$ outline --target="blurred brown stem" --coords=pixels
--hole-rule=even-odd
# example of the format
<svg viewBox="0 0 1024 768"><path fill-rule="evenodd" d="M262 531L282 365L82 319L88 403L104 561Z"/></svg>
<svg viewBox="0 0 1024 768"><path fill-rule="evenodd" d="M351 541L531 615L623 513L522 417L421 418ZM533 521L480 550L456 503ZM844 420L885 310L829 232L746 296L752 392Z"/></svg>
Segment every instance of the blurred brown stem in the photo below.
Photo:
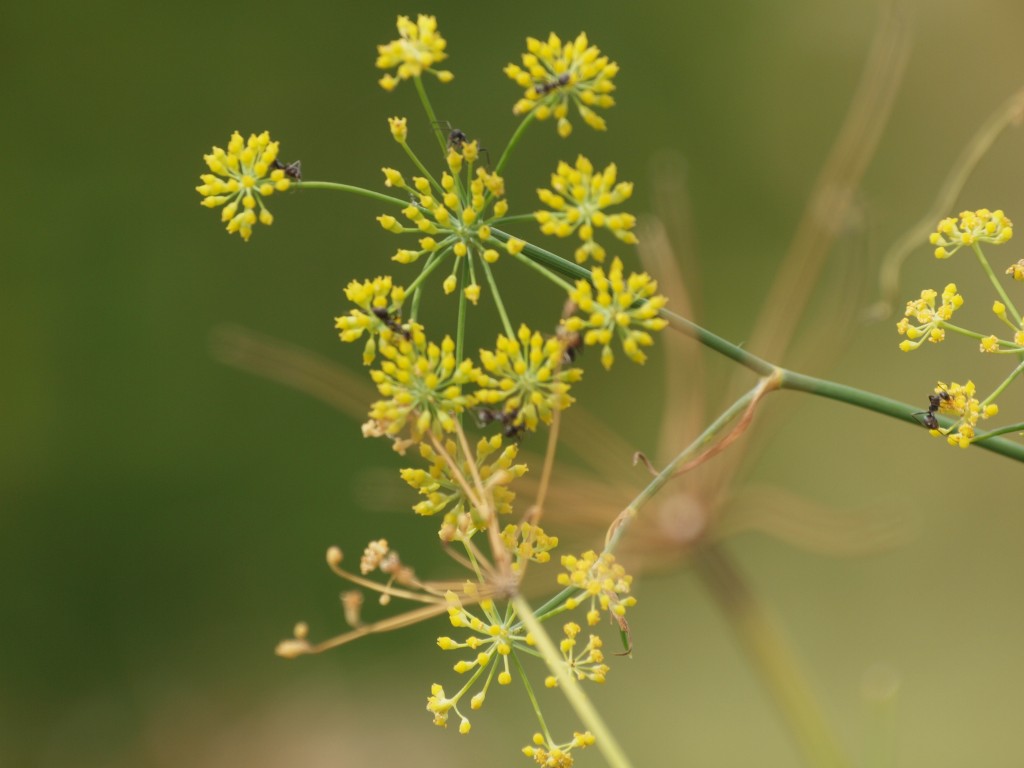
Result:
<svg viewBox="0 0 1024 768"><path fill-rule="evenodd" d="M759 601L734 563L720 544L710 543L695 553L693 560L694 568L726 619L766 689L779 709L807 764L816 768L848 768L849 763L828 726L802 672L774 618Z"/></svg>

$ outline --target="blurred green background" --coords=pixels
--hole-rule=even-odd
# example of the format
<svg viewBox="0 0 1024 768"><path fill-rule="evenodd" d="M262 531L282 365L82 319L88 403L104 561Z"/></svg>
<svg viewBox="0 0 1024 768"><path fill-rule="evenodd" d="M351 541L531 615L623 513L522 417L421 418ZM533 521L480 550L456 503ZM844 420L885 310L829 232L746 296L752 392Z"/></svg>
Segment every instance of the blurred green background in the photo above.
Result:
<svg viewBox="0 0 1024 768"><path fill-rule="evenodd" d="M271 198L275 223L244 243L197 203L202 156L232 133L270 130L287 160L302 159L305 178L379 186L381 165L405 166L384 119L402 113L425 129L412 87L387 94L376 86L375 45L393 39L395 14L435 13L448 44L455 83L432 91L438 113L497 153L516 125L510 109L519 92L500 70L519 56L526 35L587 33L622 68L607 134L595 134L578 121L570 141L558 140L550 123L531 128L507 174L510 199L528 209L556 162L582 152L637 184L629 210L641 215L655 208L650 175L669 150L685 164L705 323L726 337L744 340L847 108L878 24L881 2L552 3L271 3L9 4L0 14L6 165L0 315L4 366L0 444L0 765L33 767L298 766L528 764L517 752L535 729L521 687L490 696L467 738L432 727L424 705L431 681L454 685L450 659L432 643L445 622L404 630L318 657L282 662L271 651L298 618L309 620L317 637L342 629L336 581L323 565L325 547L337 543L356 553L370 537L387 536L424 575L445 576L430 525L406 512L412 496L380 484L378 471L400 466L386 445L362 440L357 421L304 395L215 361L210 333L227 323L244 326L358 369L358 350L340 345L332 328L346 282L387 271L396 241L373 221L378 205L314 190ZM859 765L882 753L901 766L1020 765L1024 758L1024 613L1020 466L979 450L954 451L903 424L834 404L784 393L769 400L759 461L746 465L744 479L780 485L831 508L865 509L913 518L912 536L859 557L836 558L753 533L726 545L783 624L841 741ZM596 700L637 765L794 766L798 753L725 624L695 576L684 566L638 578L634 658L618 660ZM928 208L950 165L979 123L1024 81L1024 6L1011 0L930 1L903 7L915 38L904 82L857 199L862 221L835 248L869 303L881 252ZM1004 368L955 343L903 356L889 322L849 325L830 356L801 361L804 370L920 403L939 377L995 385ZM634 449L653 450L661 357L657 352L648 367L603 374L588 353L585 399ZM954 209L990 207L1024 219L1021 135L1010 131L981 163ZM900 296L956 280L967 297L989 298L965 259L936 263L924 244L908 261ZM878 679L899 691L880 705ZM567 713L554 719L564 734L578 723ZM595 750L582 764L603 764Z"/></svg>

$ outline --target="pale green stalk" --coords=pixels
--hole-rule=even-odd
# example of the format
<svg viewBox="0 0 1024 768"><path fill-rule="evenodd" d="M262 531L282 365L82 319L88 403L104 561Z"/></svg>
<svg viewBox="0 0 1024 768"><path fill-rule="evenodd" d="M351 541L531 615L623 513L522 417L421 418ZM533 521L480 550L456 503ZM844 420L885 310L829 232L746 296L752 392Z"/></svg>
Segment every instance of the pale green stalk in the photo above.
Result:
<svg viewBox="0 0 1024 768"><path fill-rule="evenodd" d="M619 516L618 524L607 540L603 551L612 554L642 507L673 478L680 467L697 456L698 452L709 445L714 438L732 421L749 407L763 386L759 385L742 396L731 405L688 446L667 464L649 484L636 496Z"/></svg>
<svg viewBox="0 0 1024 768"><path fill-rule="evenodd" d="M450 249L444 249L440 248L433 252L421 272L406 289L408 293L419 289L422 282L444 261L443 257L446 251L450 251Z"/></svg>
<svg viewBox="0 0 1024 768"><path fill-rule="evenodd" d="M973 242L972 248L980 264L999 295L1003 303L1010 312L1019 326L1021 325L1021 317L1014 304L1005 291L1001 283L993 271L978 242Z"/></svg>
<svg viewBox="0 0 1024 768"><path fill-rule="evenodd" d="M406 142L401 142L401 146L405 150L406 154L429 182L431 186L439 196L443 196L444 192L443 188L437 181L412 150Z"/></svg>
<svg viewBox="0 0 1024 768"><path fill-rule="evenodd" d="M543 734L548 743L554 742L545 720L540 705L532 686L529 682L529 677L522 665L517 653L513 652L511 655L513 662L519 672L521 680L527 693Z"/></svg>
<svg viewBox="0 0 1024 768"><path fill-rule="evenodd" d="M516 595L512 599L519 617L525 627L532 635L536 646L552 674L557 678L560 689L584 725L595 736L595 745L612 768L631 768L631 763L600 715L576 679L570 672L555 644L540 621L535 616L529 604L522 595Z"/></svg>
<svg viewBox="0 0 1024 768"><path fill-rule="evenodd" d="M988 439L993 438L999 435L1017 432L1024 433L1024 422L997 428L973 438L971 442L972 445Z"/></svg>
<svg viewBox="0 0 1024 768"><path fill-rule="evenodd" d="M409 200L395 197L360 187L341 183L317 181L303 181L292 183L291 189L321 189L348 192L389 204L405 207L409 204Z"/></svg>
<svg viewBox="0 0 1024 768"><path fill-rule="evenodd" d="M432 126L439 127L439 123L436 116L420 76L413 77L416 89L425 111ZM433 130L439 141L441 148L443 154L447 147L447 139L441 135L440 130Z"/></svg>
<svg viewBox="0 0 1024 768"><path fill-rule="evenodd" d="M982 408L994 401L1006 388L1008 385L1024 371L1024 362L1023 360L986 399L979 404Z"/></svg>
<svg viewBox="0 0 1024 768"><path fill-rule="evenodd" d="M487 261L482 259L481 261L490 290L508 338L514 338L514 332L499 292L497 283L494 277L490 265Z"/></svg>

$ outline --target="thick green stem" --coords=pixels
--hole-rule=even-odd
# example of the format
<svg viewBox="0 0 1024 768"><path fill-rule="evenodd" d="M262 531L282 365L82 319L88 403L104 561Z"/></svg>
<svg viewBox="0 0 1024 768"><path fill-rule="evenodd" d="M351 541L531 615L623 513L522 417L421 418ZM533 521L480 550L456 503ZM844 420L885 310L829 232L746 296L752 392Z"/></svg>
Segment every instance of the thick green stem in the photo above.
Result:
<svg viewBox="0 0 1024 768"><path fill-rule="evenodd" d="M799 666L790 653L783 635L773 618L759 602L734 564L719 544L711 543L696 552L693 558L694 568L734 631L746 653L787 722L800 750L808 764L820 768L846 768L849 764L824 719Z"/></svg>
<svg viewBox="0 0 1024 768"><path fill-rule="evenodd" d="M822 379L779 368L778 373L780 379L778 388L800 391L843 402L911 423L920 428L920 424L913 416L922 409L884 396L827 380ZM672 327L688 335L717 352L749 368L762 376L775 369L771 364L674 313L662 310L661 315L667 319ZM1024 463L1024 444L1000 438L993 438L978 443L979 447Z"/></svg>
<svg viewBox="0 0 1024 768"><path fill-rule="evenodd" d="M519 262L532 269L564 290L568 293L574 289L573 285L564 280L556 274L541 264L521 253L514 256Z"/></svg>
<svg viewBox="0 0 1024 768"><path fill-rule="evenodd" d="M561 690L584 725L595 737L595 744L612 768L630 768L631 764L609 728L566 665L562 656L541 622L536 617L528 602L520 594L512 598L517 614L525 627L532 635L538 649L552 674L556 677Z"/></svg>
<svg viewBox="0 0 1024 768"><path fill-rule="evenodd" d="M532 260L546 267L553 272L574 281L581 279L591 280L592 276L590 270L582 266L569 261L549 251L527 242L522 253ZM506 243L513 235L492 227L491 232L493 237L501 243Z"/></svg>

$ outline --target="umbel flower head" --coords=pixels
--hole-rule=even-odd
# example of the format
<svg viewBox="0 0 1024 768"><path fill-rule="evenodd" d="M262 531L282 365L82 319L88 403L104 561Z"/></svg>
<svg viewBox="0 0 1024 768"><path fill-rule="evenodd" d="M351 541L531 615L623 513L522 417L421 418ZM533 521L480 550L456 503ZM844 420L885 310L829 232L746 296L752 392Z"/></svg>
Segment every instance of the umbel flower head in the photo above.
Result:
<svg viewBox="0 0 1024 768"><path fill-rule="evenodd" d="M357 341L366 331L367 339L363 354L363 365L369 365L375 359L378 338L388 342L396 332L403 335L409 332L400 322L400 311L406 295L403 286L393 286L391 276L384 276L361 282L352 280L345 289L345 296L357 306L346 315L335 318L335 327L340 331L339 336L343 342Z"/></svg>
<svg viewBox="0 0 1024 768"><path fill-rule="evenodd" d="M579 154L574 168L565 162L560 162L556 173L551 176L551 189L538 189L540 200L552 210L535 212L534 216L540 224L543 233L565 238L576 231L583 243L574 253L576 261L582 264L591 256L599 263L605 260L605 249L594 241L594 227L607 228L617 239L634 245L638 240L631 230L636 224L636 217L628 213L607 214L604 209L628 200L633 190L632 182L616 182L617 168L614 162L595 174L593 164L585 157Z"/></svg>
<svg viewBox="0 0 1024 768"><path fill-rule="evenodd" d="M454 76L450 71L432 69L434 64L448 58L445 52L446 40L438 33L436 17L420 14L415 24L406 16L397 16L397 27L400 38L378 47L376 66L381 69L397 68L395 74L387 73L378 82L386 90L391 91L403 80L420 76L425 71L435 75L442 83L450 82Z"/></svg>
<svg viewBox="0 0 1024 768"><path fill-rule="evenodd" d="M948 258L963 246L981 242L1001 244L1012 238L1012 223L1004 214L1002 210L991 211L987 209L979 209L975 211L964 211L960 213L959 219L951 217L940 220L936 231L930 235L930 243L937 246L934 255L938 258Z"/></svg>
<svg viewBox="0 0 1024 768"><path fill-rule="evenodd" d="M589 601L590 608L587 613L587 623L592 627L600 621L600 611L607 611L617 618L623 618L627 609L636 605L636 598L629 594L632 578L610 553L598 554L591 550L583 553L580 557L565 554L560 560L566 571L557 577L560 585L579 589L579 593L565 602L570 611L585 601Z"/></svg>
<svg viewBox="0 0 1024 768"><path fill-rule="evenodd" d="M931 430L934 435L945 435L950 445L967 448L975 437L975 429L979 419L986 419L998 414L998 406L993 403L983 404L975 396L976 389L972 380L963 385L953 382L948 386L940 381L933 391L939 396L939 412L954 415L959 420L946 430Z"/></svg>
<svg viewBox="0 0 1024 768"><path fill-rule="evenodd" d="M602 345L601 362L607 370L613 365L614 357L610 344L614 336L620 336L624 353L635 362L643 364L647 357L640 347L653 345L651 333L662 330L668 322L657 314L665 305L668 299L656 293L658 283L645 273L633 273L624 280L622 261L615 257L607 274L601 267L595 267L592 273L593 286L588 280L579 280L569 298L583 315L570 317L563 321L564 328L571 333L582 333L584 345Z"/></svg>
<svg viewBox="0 0 1024 768"><path fill-rule="evenodd" d="M246 142L236 130L229 141L227 151L215 146L203 159L212 173L200 175L203 184L195 188L204 197L200 204L210 208L223 206L222 218L229 233L238 232L246 242L251 237L253 225L258 221L267 226L273 222L273 217L262 200L275 192L287 190L291 184L284 168L275 163L280 143L270 141L269 131L250 135Z"/></svg>
<svg viewBox="0 0 1024 768"><path fill-rule="evenodd" d="M376 218L384 229L395 234L414 233L421 235L418 250L398 249L392 259L405 265L415 262L427 253L437 262L452 253L455 257L451 272L442 284L446 293L452 293L458 285L457 278L463 259L469 257L470 284L465 287L466 296L475 304L480 295L480 288L475 279L473 259L478 257L490 264L498 260L501 249L511 254L521 251L525 243L514 238L503 244L492 237L491 223L507 213L504 178L479 166L473 172L473 164L478 158L479 147L474 140L449 149L446 159L448 168L442 175L439 183L425 177L413 176L411 185L397 169L384 168L385 186L408 192L412 202L401 211L405 222L391 215L382 215ZM404 131L398 131L395 138L404 143ZM392 132L396 135L396 123L392 121ZM459 175L465 169L465 178Z"/></svg>
<svg viewBox="0 0 1024 768"><path fill-rule="evenodd" d="M608 108L614 105L614 98L609 94L616 89L613 80L619 69L618 65L602 55L597 47L589 44L586 34L581 32L574 41L563 42L552 32L546 42L531 37L527 38L527 52L522 54L522 67L509 63L504 70L505 74L526 90L524 96L514 105L513 112L517 115L532 114L541 120L555 116L558 133L564 138L571 134L572 125L567 118L570 102L574 103L580 115L586 123L596 130L606 130L605 120L593 108Z"/></svg>
<svg viewBox="0 0 1024 768"><path fill-rule="evenodd" d="M532 744L527 746L522 749L523 754L545 768L571 768L574 764L574 757L571 753L575 749L583 749L595 743L595 736L587 730L586 732L574 732L573 739L566 743L558 744L547 738L539 732L534 734Z"/></svg>
<svg viewBox="0 0 1024 768"><path fill-rule="evenodd" d="M417 514L427 516L444 513L439 536L444 541L469 539L476 531L485 529L489 521L473 504L466 491L464 478L474 476L467 461L459 455L456 442L449 438L443 445L448 457L441 455L429 444L424 442L419 445L420 454L430 465L428 469L406 468L401 470L402 479L426 498L412 507ZM527 472L526 464L513 464L519 450L515 444L502 447L502 435L480 438L476 446L475 471L492 502L491 506L497 514L511 514L515 494L507 485ZM453 475L452 464L458 467L462 475L462 482Z"/></svg>
<svg viewBox="0 0 1024 768"><path fill-rule="evenodd" d="M455 342L447 335L440 345L427 341L422 326L413 322L408 328L408 337L397 335L381 347L382 362L379 369L371 370L371 376L384 399L373 403L369 417L386 435L397 436L408 426L414 439L431 431L436 435L454 430L456 425L454 416L477 402L472 395L462 393L464 386L478 379L480 372L468 358L459 363L455 360Z"/></svg>
<svg viewBox="0 0 1024 768"><path fill-rule="evenodd" d="M562 368L564 349L561 342L555 337L544 338L537 330L532 332L524 323L515 337L499 335L495 351L481 350L480 356L484 372L479 379L480 389L477 395L479 402L494 405L501 404L505 413L513 416L512 424L535 431L539 421L551 424L554 412L566 409L575 400L568 394L571 384L581 378L582 370L578 368Z"/></svg>
<svg viewBox="0 0 1024 768"><path fill-rule="evenodd" d="M944 340L945 334L943 323L950 320L954 312L962 306L963 298L957 291L957 286L951 282L945 288L942 295L942 303L936 308L937 291L930 289L922 290L920 298L908 302L904 317L897 324L897 332L908 337L898 345L902 351L910 351L918 348L927 340L933 343L938 343ZM911 324L911 319L917 320L918 325Z"/></svg>

